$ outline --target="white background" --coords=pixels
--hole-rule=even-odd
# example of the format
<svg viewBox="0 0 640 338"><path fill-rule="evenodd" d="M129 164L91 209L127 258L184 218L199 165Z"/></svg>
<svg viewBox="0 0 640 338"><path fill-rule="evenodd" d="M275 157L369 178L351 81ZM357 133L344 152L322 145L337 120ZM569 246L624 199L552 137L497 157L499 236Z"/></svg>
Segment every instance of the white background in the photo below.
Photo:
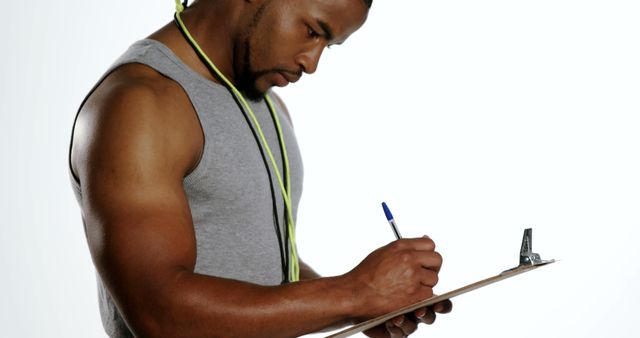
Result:
<svg viewBox="0 0 640 338"><path fill-rule="evenodd" d="M380 201L388 202L405 237L428 235L435 239L445 260L437 292L443 292L515 266L523 228L534 227L534 249L545 258L560 258L559 263L454 299L455 310L415 335L421 337L514 337L574 337L637 337L640 333L635 322L640 301L640 269L637 246L640 222L640 6L637 1L602 0L474 1L375 0L368 23L347 42L324 53L318 73L280 92L291 110L305 163L305 189L297 222L300 254L323 275L341 274L349 270L370 251L394 239L380 208ZM4 337L104 337L98 313L94 272L83 233L79 211L68 182L66 156L72 119L82 98L110 63L132 43L172 19L173 0L51 1L37 0L29 2L7 1L0 27L3 34L0 69L1 230L0 235L0 335Z"/></svg>

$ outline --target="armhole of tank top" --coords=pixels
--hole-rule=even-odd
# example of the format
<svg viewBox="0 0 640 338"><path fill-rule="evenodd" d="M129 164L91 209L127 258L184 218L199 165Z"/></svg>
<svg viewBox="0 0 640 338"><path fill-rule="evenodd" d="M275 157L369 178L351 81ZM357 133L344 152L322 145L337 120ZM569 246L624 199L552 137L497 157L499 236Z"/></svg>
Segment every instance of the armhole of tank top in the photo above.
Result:
<svg viewBox="0 0 640 338"><path fill-rule="evenodd" d="M76 113L72 127L71 136L68 154L68 167L73 180L79 187L81 183L79 178L76 174L72 165L72 158L71 160L76 125L80 112L90 97L95 91L111 74L124 65L133 64L139 64L148 67L164 77L176 83L183 91L190 103L196 118L198 122L203 139L202 151L196 164L191 168L189 170L183 178L183 183L194 183L200 175L203 170L204 157L207 153L208 145L206 134L195 104L182 84L178 81L150 65L133 60L131 61L122 63L115 66L103 75L103 77L93 86L80 105Z"/></svg>

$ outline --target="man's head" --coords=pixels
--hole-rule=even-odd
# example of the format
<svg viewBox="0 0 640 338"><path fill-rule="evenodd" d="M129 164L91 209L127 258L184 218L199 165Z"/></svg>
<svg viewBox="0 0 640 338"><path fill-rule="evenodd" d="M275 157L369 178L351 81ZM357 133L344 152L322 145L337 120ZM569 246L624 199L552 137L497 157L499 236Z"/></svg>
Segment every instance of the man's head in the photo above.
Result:
<svg viewBox="0 0 640 338"><path fill-rule="evenodd" d="M260 98L271 86L284 86L299 79L303 72L310 74L316 71L321 54L326 47L342 43L365 22L372 0L246 0L249 15L234 45L234 70L236 85L252 99Z"/></svg>

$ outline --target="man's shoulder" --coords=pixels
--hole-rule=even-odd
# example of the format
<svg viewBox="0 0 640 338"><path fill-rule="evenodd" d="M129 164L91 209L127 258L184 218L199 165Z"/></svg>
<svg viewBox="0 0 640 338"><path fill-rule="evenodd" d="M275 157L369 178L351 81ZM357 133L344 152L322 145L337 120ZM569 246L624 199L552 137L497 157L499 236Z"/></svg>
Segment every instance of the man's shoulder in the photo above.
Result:
<svg viewBox="0 0 640 338"><path fill-rule="evenodd" d="M178 84L147 67L139 64L128 64L117 68L106 77L89 97L79 113L74 134L72 157L73 167L80 166L90 158L89 153L99 150L129 153L132 158L140 157L136 153L147 153L162 154L168 161L171 157L187 170L198 160L203 143L200 125L187 96Z"/></svg>
<svg viewBox="0 0 640 338"><path fill-rule="evenodd" d="M134 63L119 66L107 75L104 79L89 96L80 113L80 117L88 117L98 119L121 119L121 123L132 124L142 123L148 126L162 129L166 128L173 129L196 121L194 108L183 88L176 82L146 65ZM191 126L199 129L199 125Z"/></svg>
<svg viewBox="0 0 640 338"><path fill-rule="evenodd" d="M146 110L139 108L167 109L173 106L166 103L175 102L180 96L184 96L179 85L145 65L132 63L120 66L114 70L99 84L94 92L90 96L84 109L88 109L92 110L96 109L116 110L121 107L120 104L137 105L140 111Z"/></svg>

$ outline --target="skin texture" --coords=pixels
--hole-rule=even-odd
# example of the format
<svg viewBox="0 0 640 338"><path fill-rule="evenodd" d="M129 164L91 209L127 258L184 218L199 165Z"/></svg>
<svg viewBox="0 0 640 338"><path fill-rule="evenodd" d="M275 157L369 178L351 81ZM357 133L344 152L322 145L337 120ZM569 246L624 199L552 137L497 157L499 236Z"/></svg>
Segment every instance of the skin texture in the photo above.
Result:
<svg viewBox="0 0 640 338"><path fill-rule="evenodd" d="M196 250L194 229L182 181L196 166L202 154L204 140L197 116L186 95L178 84L143 65L131 64L116 69L97 88L84 105L77 120L71 154L72 169L81 186L89 249L97 270L130 328L140 337L291 337L368 319L431 296L442 260L430 238L407 239L394 242L373 252L351 271L340 276L321 278L306 263L300 262L302 282L268 287L194 273ZM182 17L192 34L221 71L243 90L258 95L288 76L315 72L322 52L327 45L342 43L365 22L367 10L361 0L266 0L224 1L200 0L186 11ZM371 337L403 337L413 332L418 322L432 323L436 312L450 312L452 303L445 302L411 316L397 318L368 332ZM150 36L166 45L190 67L203 76L217 82L183 38L172 22ZM318 24L319 20L331 27L332 37Z"/></svg>

